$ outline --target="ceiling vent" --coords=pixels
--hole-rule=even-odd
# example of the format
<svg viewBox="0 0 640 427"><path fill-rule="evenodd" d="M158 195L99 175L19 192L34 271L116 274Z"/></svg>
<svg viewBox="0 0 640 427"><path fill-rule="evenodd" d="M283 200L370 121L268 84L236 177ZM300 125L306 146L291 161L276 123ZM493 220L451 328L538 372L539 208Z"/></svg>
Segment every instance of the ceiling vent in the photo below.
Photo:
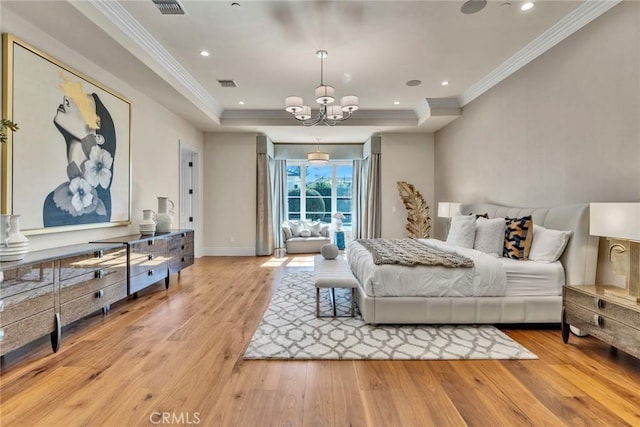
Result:
<svg viewBox="0 0 640 427"><path fill-rule="evenodd" d="M152 0L153 2L163 15L185 15L186 13L183 7L178 0Z"/></svg>
<svg viewBox="0 0 640 427"><path fill-rule="evenodd" d="M218 82L221 86L226 88L231 87L238 87L238 84L233 80L217 80Z"/></svg>

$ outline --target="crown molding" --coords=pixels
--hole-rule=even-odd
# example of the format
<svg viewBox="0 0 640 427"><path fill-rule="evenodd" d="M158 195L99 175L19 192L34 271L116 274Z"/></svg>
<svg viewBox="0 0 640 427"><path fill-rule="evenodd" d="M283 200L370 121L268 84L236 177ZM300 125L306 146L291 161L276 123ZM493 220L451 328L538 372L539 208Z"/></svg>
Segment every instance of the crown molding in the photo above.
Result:
<svg viewBox="0 0 640 427"><path fill-rule="evenodd" d="M622 0L586 0L582 4L547 30L518 52L464 92L458 99L460 107L469 103L512 74L569 36L618 4Z"/></svg>
<svg viewBox="0 0 640 427"><path fill-rule="evenodd" d="M197 100L200 107L205 113L218 121L223 109L217 102L197 80L144 28L119 2L110 0L88 0L88 2L139 48L143 51L189 94L188 98ZM70 2L86 16L86 9L81 7L81 2Z"/></svg>

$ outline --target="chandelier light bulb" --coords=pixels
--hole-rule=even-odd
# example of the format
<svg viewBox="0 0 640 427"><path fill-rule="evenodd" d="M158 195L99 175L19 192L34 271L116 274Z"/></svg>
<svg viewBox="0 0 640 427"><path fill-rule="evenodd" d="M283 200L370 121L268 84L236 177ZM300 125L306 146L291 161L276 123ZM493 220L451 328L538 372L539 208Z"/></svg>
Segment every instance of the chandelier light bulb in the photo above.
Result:
<svg viewBox="0 0 640 427"><path fill-rule="evenodd" d="M302 121L307 120L311 118L311 108L308 106L303 106L301 110L299 112L295 113L295 118Z"/></svg>
<svg viewBox="0 0 640 427"><path fill-rule="evenodd" d="M334 87L327 85L320 85L315 90L316 102L319 104L329 104L335 102L335 91Z"/></svg>
<svg viewBox="0 0 640 427"><path fill-rule="evenodd" d="M348 95L350 96L344 96L341 100L341 105L342 111L347 112L351 112L355 111L359 109L359 101L358 97L353 95Z"/></svg>
<svg viewBox="0 0 640 427"><path fill-rule="evenodd" d="M343 112L340 106L336 105L332 106L327 107L327 117L332 120L339 120L343 118Z"/></svg>

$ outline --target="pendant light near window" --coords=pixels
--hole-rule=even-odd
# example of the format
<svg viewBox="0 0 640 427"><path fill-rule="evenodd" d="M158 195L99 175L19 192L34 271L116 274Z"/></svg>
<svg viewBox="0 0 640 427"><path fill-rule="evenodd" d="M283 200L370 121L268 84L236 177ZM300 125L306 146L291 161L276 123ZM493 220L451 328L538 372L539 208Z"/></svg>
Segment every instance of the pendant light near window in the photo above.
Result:
<svg viewBox="0 0 640 427"><path fill-rule="evenodd" d="M330 158L329 153L323 152L320 151L319 144L319 140L317 140L317 144L316 151L314 152L309 152L307 155L307 161L312 164L327 164Z"/></svg>

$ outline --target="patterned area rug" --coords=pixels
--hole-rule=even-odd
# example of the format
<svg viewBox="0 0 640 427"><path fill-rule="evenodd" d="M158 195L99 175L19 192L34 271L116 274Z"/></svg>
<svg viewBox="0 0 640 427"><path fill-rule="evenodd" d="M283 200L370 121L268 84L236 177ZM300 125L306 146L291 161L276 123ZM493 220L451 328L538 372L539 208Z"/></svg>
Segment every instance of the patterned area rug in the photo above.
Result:
<svg viewBox="0 0 640 427"><path fill-rule="evenodd" d="M260 324L253 337L244 356L245 359L360 359L401 360L514 359L538 359L535 355L493 326L447 325L417 325L407 326L385 325L372 326L364 323L361 317L315 318L315 287L313 283L313 272L302 272L286 273L276 290ZM336 299L338 314L348 314L350 307L350 289L336 289ZM330 315L331 309L328 290L321 290L321 314Z"/></svg>

